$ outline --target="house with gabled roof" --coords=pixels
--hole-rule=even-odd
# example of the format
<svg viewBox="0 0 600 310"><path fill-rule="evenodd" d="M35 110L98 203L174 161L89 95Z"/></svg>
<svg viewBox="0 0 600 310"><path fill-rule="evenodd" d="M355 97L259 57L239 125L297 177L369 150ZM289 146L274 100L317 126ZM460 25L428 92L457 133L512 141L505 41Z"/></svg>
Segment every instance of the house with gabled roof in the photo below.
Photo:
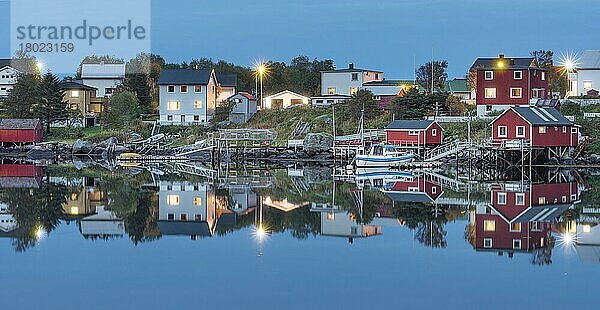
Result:
<svg viewBox="0 0 600 310"><path fill-rule="evenodd" d="M20 74L34 74L37 70L37 65L34 59L25 58L23 59L0 59L0 98L7 97L14 86L15 85Z"/></svg>
<svg viewBox="0 0 600 310"><path fill-rule="evenodd" d="M159 112L160 116L159 121L161 125L184 125L205 124L213 118L218 96L217 91L217 79L214 70L173 69L175 70L164 70L161 74L158 82L159 88Z"/></svg>
<svg viewBox="0 0 600 310"><path fill-rule="evenodd" d="M0 119L0 143L4 144L7 143L17 144L38 143L42 141L43 137L43 132L40 119Z"/></svg>
<svg viewBox="0 0 600 310"><path fill-rule="evenodd" d="M237 74L220 73L216 73L216 77L218 85L217 89L218 95L217 100L217 104L220 104L222 102L227 101L228 98L236 94L237 90L237 78L238 80Z"/></svg>
<svg viewBox="0 0 600 310"><path fill-rule="evenodd" d="M310 102L310 98L307 97L289 90L286 90L273 94L264 98L262 103L261 108L266 109L275 109L295 107L304 106L308 106Z"/></svg>
<svg viewBox="0 0 600 310"><path fill-rule="evenodd" d="M116 61L112 63L102 61L95 63L83 63L81 67L81 76L82 84L88 85L97 89L97 97L110 97L115 91L119 87L124 83L126 71L126 64L120 61Z"/></svg>
<svg viewBox="0 0 600 310"><path fill-rule="evenodd" d="M430 120L395 120L384 129L386 134L386 142L389 144L405 146L436 146L441 144L443 140L443 129L437 122Z"/></svg>
<svg viewBox="0 0 600 310"><path fill-rule="evenodd" d="M586 50L580 54L577 60L575 71L569 74L570 87L569 90L569 96L586 96L592 90L597 91L600 87L600 50Z"/></svg>
<svg viewBox="0 0 600 310"><path fill-rule="evenodd" d="M445 81L445 91L452 95L469 104L475 104L476 93L475 90L470 88L468 84L468 80L463 78L453 78L455 79Z"/></svg>
<svg viewBox="0 0 600 310"><path fill-rule="evenodd" d="M503 111L513 106L528 106L532 100L547 98L548 92L547 70L541 67L533 57L505 57L502 53L498 57L486 58L477 58L471 67L471 72L475 72L476 76L476 95L477 115L482 116L495 111Z"/></svg>
<svg viewBox="0 0 600 310"><path fill-rule="evenodd" d="M257 110L257 98L250 94L246 92L239 92L231 96L227 100L234 104L233 108L229 116L229 120L234 123L245 123L256 114Z"/></svg>

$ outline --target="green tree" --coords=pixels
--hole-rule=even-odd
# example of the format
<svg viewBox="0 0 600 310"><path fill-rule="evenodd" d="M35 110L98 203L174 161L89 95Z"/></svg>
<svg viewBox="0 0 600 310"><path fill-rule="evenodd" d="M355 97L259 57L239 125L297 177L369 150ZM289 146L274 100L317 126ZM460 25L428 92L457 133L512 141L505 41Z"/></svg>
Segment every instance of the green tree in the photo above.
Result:
<svg viewBox="0 0 600 310"><path fill-rule="evenodd" d="M152 105L151 88L149 84L149 76L145 73L137 72L135 73L127 73L125 77L124 84L126 90L135 94L140 105L140 112L148 114L151 113L156 112L155 108Z"/></svg>
<svg viewBox="0 0 600 310"><path fill-rule="evenodd" d="M447 79L447 75L446 70L448 66L448 62L445 60L440 61L435 59L433 62L428 62L420 66L416 71L417 83L425 89L429 94L437 90L444 90L445 86L445 82ZM432 89L432 78L433 80L433 85L434 89Z"/></svg>
<svg viewBox="0 0 600 310"><path fill-rule="evenodd" d="M9 96L3 102L6 117L13 118L30 118L34 117L34 108L40 103L39 88L40 79L38 75L32 74L21 74L18 78L17 82L11 91Z"/></svg>
<svg viewBox="0 0 600 310"><path fill-rule="evenodd" d="M212 120L211 118L211 123L215 124L224 121L228 120L229 116L233 110L236 104L231 101L227 101L222 104L216 107L215 110L215 114L213 118Z"/></svg>
<svg viewBox="0 0 600 310"><path fill-rule="evenodd" d="M562 68L554 66L553 58L554 54L552 50L538 50L531 52L531 56L535 58L537 62L540 67L547 70L547 79L550 91L551 92L558 92L563 94L567 91L568 83L566 73Z"/></svg>
<svg viewBox="0 0 600 310"><path fill-rule="evenodd" d="M462 115L467 111L467 107L465 103L457 97L452 95L449 95L446 100L445 104L451 115Z"/></svg>
<svg viewBox="0 0 600 310"><path fill-rule="evenodd" d="M135 119L139 118L140 114L138 101L136 96L133 92L125 91L113 95L109 101L105 119L106 123L115 127L123 127L128 125Z"/></svg>
<svg viewBox="0 0 600 310"><path fill-rule="evenodd" d="M346 103L346 104L352 116L357 119L361 116L363 109L365 118L368 119L375 117L380 114L380 110L376 102L373 98L373 93L368 90L358 90Z"/></svg>
<svg viewBox="0 0 600 310"><path fill-rule="evenodd" d="M391 102L391 109L397 119L421 119L432 110L427 106L427 100L425 96L419 93L420 92L412 87L406 94L405 96L399 97L394 98Z"/></svg>
<svg viewBox="0 0 600 310"><path fill-rule="evenodd" d="M39 94L40 100L38 106L36 104L35 115L41 119L45 124L47 133L50 133L51 124L54 122L64 120L69 117L69 113L67 109L67 103L63 101L65 93L57 76L49 72L42 77L42 78L39 84Z"/></svg>

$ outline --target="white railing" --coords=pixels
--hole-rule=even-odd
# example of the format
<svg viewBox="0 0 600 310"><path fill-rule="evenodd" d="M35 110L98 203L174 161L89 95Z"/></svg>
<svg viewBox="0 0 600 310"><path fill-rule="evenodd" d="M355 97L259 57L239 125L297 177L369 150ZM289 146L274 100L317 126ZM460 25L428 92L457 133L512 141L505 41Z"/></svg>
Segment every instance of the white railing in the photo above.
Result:
<svg viewBox="0 0 600 310"><path fill-rule="evenodd" d="M433 161L438 160L461 151L467 148L471 147L472 143L468 142L458 141L454 141L440 146L425 153L424 160L427 161Z"/></svg>
<svg viewBox="0 0 600 310"><path fill-rule="evenodd" d="M600 117L600 113L584 113L584 118L596 118Z"/></svg>
<svg viewBox="0 0 600 310"><path fill-rule="evenodd" d="M427 117L427 119L428 120L436 121L440 123L458 123L467 122L475 120L481 120L490 121L494 119L496 117L492 116L476 116L478 117L472 116L436 116L431 116Z"/></svg>

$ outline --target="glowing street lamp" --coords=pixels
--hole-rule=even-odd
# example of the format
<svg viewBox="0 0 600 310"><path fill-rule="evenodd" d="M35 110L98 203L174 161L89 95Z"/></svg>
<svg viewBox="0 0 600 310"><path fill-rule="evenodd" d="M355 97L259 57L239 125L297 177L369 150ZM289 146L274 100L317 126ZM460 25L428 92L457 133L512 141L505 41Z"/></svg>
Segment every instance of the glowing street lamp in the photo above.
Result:
<svg viewBox="0 0 600 310"><path fill-rule="evenodd" d="M255 66L255 70L257 79L256 83L258 87L258 80L260 77L260 101L259 101L262 108L263 102L263 82L265 75L268 75L268 68L266 64L262 62Z"/></svg>
<svg viewBox="0 0 600 310"><path fill-rule="evenodd" d="M42 62L38 61L37 60L36 66L37 68L40 72L41 74L44 65L43 64Z"/></svg>
<svg viewBox="0 0 600 310"><path fill-rule="evenodd" d="M577 61L578 63L577 57L575 54L567 53L561 56L559 60L560 66L562 67L562 71L565 73L567 81L567 88L565 91L565 98L567 98L569 94L569 92L571 88L571 83L569 79L569 73L570 73L577 68Z"/></svg>

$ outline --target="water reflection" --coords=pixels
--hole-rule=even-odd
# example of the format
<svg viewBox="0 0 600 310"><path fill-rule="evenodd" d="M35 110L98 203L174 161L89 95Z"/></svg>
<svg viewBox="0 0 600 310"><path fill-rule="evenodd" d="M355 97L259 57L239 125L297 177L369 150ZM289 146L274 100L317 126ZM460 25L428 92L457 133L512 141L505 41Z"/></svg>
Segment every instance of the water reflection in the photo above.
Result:
<svg viewBox="0 0 600 310"><path fill-rule="evenodd" d="M556 246L573 248L583 262L600 262L600 210L594 205L599 195L600 177L569 171L538 171L528 177L521 173L520 178L504 177L488 181L472 182L463 176L431 171L410 171L360 170L349 176L345 171L323 167L276 169L260 168L222 169L211 179L204 169L202 174L175 171L167 166L121 167L111 170L98 166L86 167L80 170L68 164L45 167L26 163L0 164L0 237L11 238L15 251L25 251L47 238L61 238L52 234L61 225L76 224L83 238L90 240L110 240L116 238L129 238L133 244L163 239L183 237L193 240L221 236L238 231L248 231L264 242L267 235L287 232L297 240L312 237L340 239L351 244L358 242L374 242L386 235L386 230L405 229L411 230L416 241L426 247L445 248L457 242L468 242L477 253L493 252L509 258L522 253L530 256L531 263L537 265L551 265ZM463 221L465 229L465 240L448 240L447 224Z"/></svg>

